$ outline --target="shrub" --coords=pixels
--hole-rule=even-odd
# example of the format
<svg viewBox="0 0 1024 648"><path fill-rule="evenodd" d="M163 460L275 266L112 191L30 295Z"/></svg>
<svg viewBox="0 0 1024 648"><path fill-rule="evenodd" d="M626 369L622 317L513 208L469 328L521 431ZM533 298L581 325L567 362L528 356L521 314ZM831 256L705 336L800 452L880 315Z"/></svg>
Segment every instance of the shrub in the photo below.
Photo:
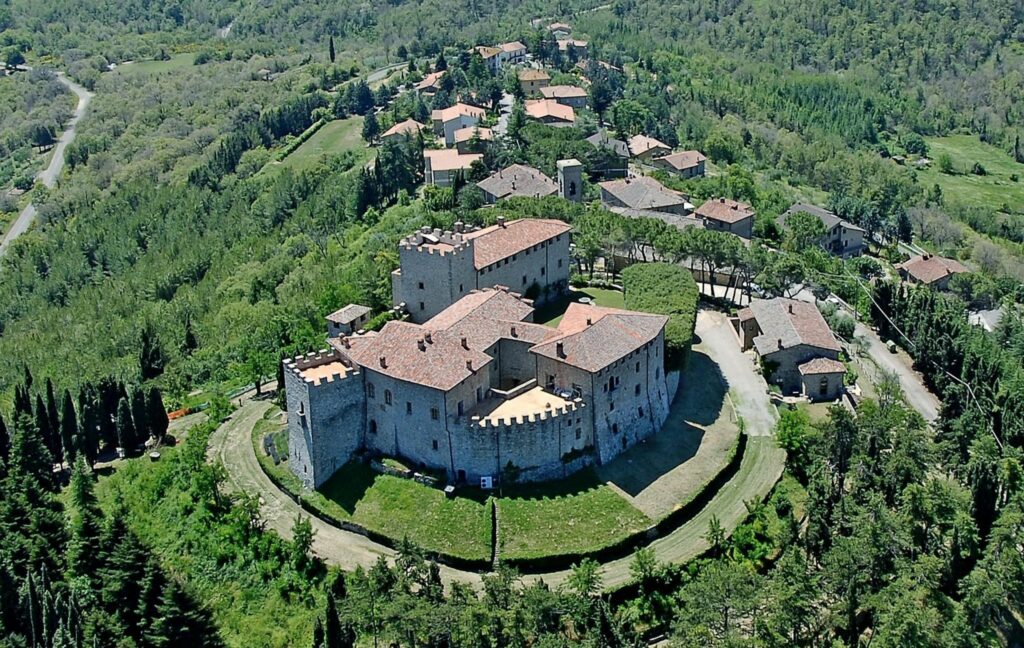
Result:
<svg viewBox="0 0 1024 648"><path fill-rule="evenodd" d="M986 169L979 162L975 162L972 167L972 172L974 175L983 176L987 174Z"/></svg>
<svg viewBox="0 0 1024 648"><path fill-rule="evenodd" d="M680 266L664 263L635 264L623 271L622 276L626 307L635 310L666 315L670 318L665 330L665 367L670 370L684 367L694 332L699 294L697 286L690 272Z"/></svg>

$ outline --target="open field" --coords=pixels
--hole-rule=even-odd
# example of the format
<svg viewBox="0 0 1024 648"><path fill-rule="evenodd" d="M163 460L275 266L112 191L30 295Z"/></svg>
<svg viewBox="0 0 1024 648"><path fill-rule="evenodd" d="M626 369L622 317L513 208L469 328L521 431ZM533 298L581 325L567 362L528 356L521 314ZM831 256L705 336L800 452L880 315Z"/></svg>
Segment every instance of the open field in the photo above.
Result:
<svg viewBox="0 0 1024 648"><path fill-rule="evenodd" d="M115 73L122 74L132 74L149 75L179 70L194 65L195 53L188 52L172 55L168 60L149 60L125 63L120 65L115 69Z"/></svg>
<svg viewBox="0 0 1024 648"><path fill-rule="evenodd" d="M998 148L984 143L972 135L953 135L939 138L925 138L928 145L928 156L933 162L929 168L916 171L917 177L923 187L929 188L935 184L939 184L946 200L965 204L1015 212L1024 212L1024 164L1016 163L1010 155ZM952 175L940 173L935 162L943 154L950 155L956 173ZM970 171L975 163L981 163L987 175L975 175ZM1014 173L1018 178L1017 182L1012 180Z"/></svg>
<svg viewBox="0 0 1024 648"><path fill-rule="evenodd" d="M310 168L317 164L322 158L352 150L360 154L365 162L373 157L373 149L365 147L361 137L363 118L358 115L346 119L331 121L322 127L281 162L271 162L263 172L277 168L288 168L297 173Z"/></svg>

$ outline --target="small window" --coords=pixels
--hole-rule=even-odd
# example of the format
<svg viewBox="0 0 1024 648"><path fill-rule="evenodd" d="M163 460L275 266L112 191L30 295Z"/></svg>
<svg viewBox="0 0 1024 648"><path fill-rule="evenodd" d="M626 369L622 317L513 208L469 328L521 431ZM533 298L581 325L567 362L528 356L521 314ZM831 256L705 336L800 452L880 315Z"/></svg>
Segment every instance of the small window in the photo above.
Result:
<svg viewBox="0 0 1024 648"><path fill-rule="evenodd" d="M424 287L424 282L418 282L418 289L423 290L425 286Z"/></svg>
<svg viewBox="0 0 1024 648"><path fill-rule="evenodd" d="M540 272L541 276L545 276L546 274L546 269L545 267L541 267Z"/></svg>
<svg viewBox="0 0 1024 648"><path fill-rule="evenodd" d="M636 372L638 373L640 372L641 364L639 361L637 361L635 367Z"/></svg>
<svg viewBox="0 0 1024 648"><path fill-rule="evenodd" d="M368 396L371 400L375 398L375 387L373 383L367 383L367 392Z"/></svg>
<svg viewBox="0 0 1024 648"><path fill-rule="evenodd" d="M459 401L457 404L457 415L461 417L464 413L464 405L463 401Z"/></svg>
<svg viewBox="0 0 1024 648"><path fill-rule="evenodd" d="M482 388L478 386L477 388L476 386L476 401L479 402L482 400Z"/></svg>
<svg viewBox="0 0 1024 648"><path fill-rule="evenodd" d="M460 293L464 291L463 284L460 284L459 287L459 291Z"/></svg>
<svg viewBox="0 0 1024 648"><path fill-rule="evenodd" d="M618 425L617 423L613 423L612 427L612 431L614 435L617 435L619 431Z"/></svg>
<svg viewBox="0 0 1024 648"><path fill-rule="evenodd" d="M392 403L392 394L390 390L385 390L384 395L384 400L386 405L391 405Z"/></svg>
<svg viewBox="0 0 1024 648"><path fill-rule="evenodd" d="M655 375L656 379L660 378L660 368L656 368L655 373Z"/></svg>
<svg viewBox="0 0 1024 648"><path fill-rule="evenodd" d="M436 439L432 441L432 447L434 451L437 451L439 449L439 445L437 440Z"/></svg>
<svg viewBox="0 0 1024 648"><path fill-rule="evenodd" d="M639 396L641 391L641 387L638 383L635 387L635 388L634 392L636 396Z"/></svg>
<svg viewBox="0 0 1024 648"><path fill-rule="evenodd" d="M582 430L578 427L575 431L575 436L576 440L580 440L582 435Z"/></svg>
<svg viewBox="0 0 1024 648"><path fill-rule="evenodd" d="M407 415L411 415L412 413L412 403L407 401L406 406L406 411Z"/></svg>
<svg viewBox="0 0 1024 648"><path fill-rule="evenodd" d="M421 311L425 310L425 306L424 302L419 302L419 308Z"/></svg>
<svg viewBox="0 0 1024 648"><path fill-rule="evenodd" d="M377 423L376 421L371 419L369 423L369 430L371 434L377 434Z"/></svg>
<svg viewBox="0 0 1024 648"><path fill-rule="evenodd" d="M614 401L610 401L609 404L609 411L614 411L615 407L615 405Z"/></svg>
<svg viewBox="0 0 1024 648"><path fill-rule="evenodd" d="M432 408L431 409L431 419L434 420L439 420L439 412L438 408L434 407Z"/></svg>
<svg viewBox="0 0 1024 648"><path fill-rule="evenodd" d="M523 275L522 278L522 285L524 285L524 287L527 283L527 275Z"/></svg>
<svg viewBox="0 0 1024 648"><path fill-rule="evenodd" d="M643 407L638 407L638 418L643 418L644 416L644 412Z"/></svg>
<svg viewBox="0 0 1024 648"><path fill-rule="evenodd" d="M560 268L562 268L562 264L563 262L560 258L557 263L557 267Z"/></svg>

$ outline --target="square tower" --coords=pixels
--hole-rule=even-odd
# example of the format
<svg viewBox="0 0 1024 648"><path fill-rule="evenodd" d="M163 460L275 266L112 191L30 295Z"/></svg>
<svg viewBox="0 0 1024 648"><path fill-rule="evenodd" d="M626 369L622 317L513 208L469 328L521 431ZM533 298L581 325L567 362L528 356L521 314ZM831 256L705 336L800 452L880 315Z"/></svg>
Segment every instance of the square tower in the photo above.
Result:
<svg viewBox="0 0 1024 648"><path fill-rule="evenodd" d="M559 195L564 198L571 201L578 202L582 201L582 177L583 165L578 159L565 159L557 161L558 181Z"/></svg>

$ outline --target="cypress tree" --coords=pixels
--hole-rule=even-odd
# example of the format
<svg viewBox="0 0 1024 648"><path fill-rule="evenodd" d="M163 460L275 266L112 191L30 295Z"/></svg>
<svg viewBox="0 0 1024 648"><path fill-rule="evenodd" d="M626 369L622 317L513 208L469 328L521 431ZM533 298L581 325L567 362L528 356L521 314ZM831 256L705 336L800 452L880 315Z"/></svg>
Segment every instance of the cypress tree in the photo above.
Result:
<svg viewBox="0 0 1024 648"><path fill-rule="evenodd" d="M126 454L130 452L135 448L137 437L137 433L132 419L130 406L127 398L122 398L118 405L115 429L116 428L118 444Z"/></svg>
<svg viewBox="0 0 1024 648"><path fill-rule="evenodd" d="M5 466L9 462L11 441L9 432L2 416L0 416L0 458Z"/></svg>
<svg viewBox="0 0 1024 648"><path fill-rule="evenodd" d="M335 63L336 59L336 53L334 40L333 35L329 37L329 57L331 64Z"/></svg>
<svg viewBox="0 0 1024 648"><path fill-rule="evenodd" d="M60 421L60 433L62 445L64 449L64 453L69 463L74 463L81 445L79 437L80 435L73 400L69 390L65 390L62 401Z"/></svg>
<svg viewBox="0 0 1024 648"><path fill-rule="evenodd" d="M342 648L344 645L344 632L340 620L334 595L328 592L326 604L324 626L324 639L323 644L325 648Z"/></svg>
<svg viewBox="0 0 1024 648"><path fill-rule="evenodd" d="M147 402L147 415L149 427L149 433L158 443L162 441L166 435L169 425L169 421L164 403L160 392L157 388L153 387L148 391Z"/></svg>
<svg viewBox="0 0 1024 648"><path fill-rule="evenodd" d="M130 392L130 405L132 418L136 433L136 442L143 442L150 434L150 424L149 426L146 398L145 393L140 386L132 389Z"/></svg>
<svg viewBox="0 0 1024 648"><path fill-rule="evenodd" d="M94 577L101 548L100 539L102 531L102 517L94 491L93 477L83 458L79 458L73 465L70 488L70 520L69 524L70 540L68 547L68 566L72 575Z"/></svg>
<svg viewBox="0 0 1024 648"><path fill-rule="evenodd" d="M98 410L95 390L92 385L88 384L83 387L78 396L78 408L80 423L80 452L85 455L90 466L95 463L99 445L99 419L97 414Z"/></svg>
<svg viewBox="0 0 1024 648"><path fill-rule="evenodd" d="M324 638L324 632L321 619L317 617L314 624L313 635L312 648L323 648Z"/></svg>
<svg viewBox="0 0 1024 648"><path fill-rule="evenodd" d="M47 416L52 431L55 436L58 443L60 442L60 421L58 408L58 404L56 400L53 383L48 376L45 382L45 389Z"/></svg>
<svg viewBox="0 0 1024 648"><path fill-rule="evenodd" d="M38 393L36 397L35 414L35 424L43 442L49 453L52 462L59 463L63 460L60 451L60 446L59 435L51 424L43 399Z"/></svg>

